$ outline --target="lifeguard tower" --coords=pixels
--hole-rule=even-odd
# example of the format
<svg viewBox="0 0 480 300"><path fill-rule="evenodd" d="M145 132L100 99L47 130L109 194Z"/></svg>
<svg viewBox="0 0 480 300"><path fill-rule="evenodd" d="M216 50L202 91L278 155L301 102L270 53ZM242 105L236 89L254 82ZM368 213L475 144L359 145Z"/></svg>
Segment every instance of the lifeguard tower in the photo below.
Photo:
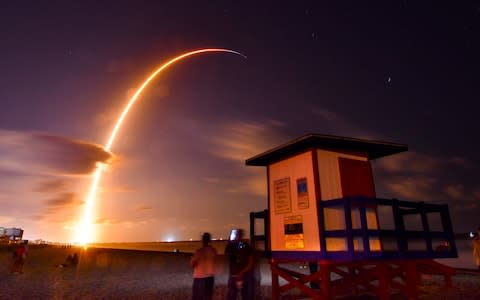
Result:
<svg viewBox="0 0 480 300"><path fill-rule="evenodd" d="M407 145L395 143L317 134L309 134L246 160L248 166L267 166L268 210L250 213L251 242L256 246L259 240L264 242L265 253L269 256L272 274L272 299L279 299L281 294L295 287L313 299L330 299L343 294L371 293L388 300L393 293L401 293L412 299L418 298L417 287L421 279L421 274L439 274L444 276L446 285L451 285L451 277L454 273L453 269L435 262L434 258L457 257L454 235L447 205L402 201L395 199L380 199L376 197L374 181L370 161L409 150ZM256 218L265 220L264 234L256 233ZM291 267L309 263L310 269L308 274Z"/></svg>

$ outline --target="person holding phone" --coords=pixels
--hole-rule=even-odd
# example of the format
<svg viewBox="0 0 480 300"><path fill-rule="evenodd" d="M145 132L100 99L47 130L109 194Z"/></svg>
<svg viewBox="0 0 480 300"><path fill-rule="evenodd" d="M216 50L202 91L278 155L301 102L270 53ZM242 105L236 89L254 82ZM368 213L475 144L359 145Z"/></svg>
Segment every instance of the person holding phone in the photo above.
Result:
<svg viewBox="0 0 480 300"><path fill-rule="evenodd" d="M233 300L237 299L237 294L240 293L243 300L250 300L255 298L255 289L254 266L255 262L254 251L252 247L247 242L243 240L243 229L233 229L230 235L230 240L225 249L225 254L229 261L229 275L227 289L227 300Z"/></svg>

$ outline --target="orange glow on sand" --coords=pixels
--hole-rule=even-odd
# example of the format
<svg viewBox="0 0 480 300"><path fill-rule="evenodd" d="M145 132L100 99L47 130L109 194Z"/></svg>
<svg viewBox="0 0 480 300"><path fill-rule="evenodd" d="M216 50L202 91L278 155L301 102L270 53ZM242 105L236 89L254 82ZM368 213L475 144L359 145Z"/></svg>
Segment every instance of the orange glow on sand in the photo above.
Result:
<svg viewBox="0 0 480 300"><path fill-rule="evenodd" d="M187 57L203 53L214 52L225 52L239 55L246 58L246 56L236 51L218 48L209 48L192 51L182 54L170 60L158 68L143 82L130 99L117 120L108 140L105 146L105 151L110 151L112 147L121 126L128 113L143 91L156 76L171 65ZM90 243L94 240L94 236L93 227L91 222L93 209L96 197L96 191L98 187L104 167L104 164L99 163L96 170L95 170L91 185L87 197L83 219L81 223L79 223L77 228L75 242L84 245Z"/></svg>

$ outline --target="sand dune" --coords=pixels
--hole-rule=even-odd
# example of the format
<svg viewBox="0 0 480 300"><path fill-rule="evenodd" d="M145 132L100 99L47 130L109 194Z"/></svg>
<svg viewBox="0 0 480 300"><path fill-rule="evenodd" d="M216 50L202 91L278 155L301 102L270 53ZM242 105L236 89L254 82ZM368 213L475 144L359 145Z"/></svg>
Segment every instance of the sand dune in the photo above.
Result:
<svg viewBox="0 0 480 300"><path fill-rule="evenodd" d="M94 248L89 249L31 245L29 251L23 274L19 275L10 274L12 259L11 252L5 247L0 249L0 299L190 299L192 279L189 263L190 253L182 253ZM433 277L424 279L424 284L420 287L421 299L480 299L480 273L465 271L454 277L454 288L448 289L444 288L441 278ZM216 284L215 299L224 299L227 275L224 258L219 256ZM262 277L260 299L270 299L270 278L269 267L267 261L261 261L260 267ZM67 255L76 252L80 255L79 265L75 268L60 268L55 266L64 262ZM300 295L293 293L283 299L299 299Z"/></svg>

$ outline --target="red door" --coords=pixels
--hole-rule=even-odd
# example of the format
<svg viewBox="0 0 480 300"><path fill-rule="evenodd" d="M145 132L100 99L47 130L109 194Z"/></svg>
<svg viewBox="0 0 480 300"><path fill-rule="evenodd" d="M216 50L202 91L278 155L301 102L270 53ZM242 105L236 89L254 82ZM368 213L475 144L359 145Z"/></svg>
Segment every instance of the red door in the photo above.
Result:
<svg viewBox="0 0 480 300"><path fill-rule="evenodd" d="M341 185L343 197L350 196L363 196L375 198L375 191L372 172L371 167L369 161L364 161L352 159L343 158L339 158L339 165Z"/></svg>

